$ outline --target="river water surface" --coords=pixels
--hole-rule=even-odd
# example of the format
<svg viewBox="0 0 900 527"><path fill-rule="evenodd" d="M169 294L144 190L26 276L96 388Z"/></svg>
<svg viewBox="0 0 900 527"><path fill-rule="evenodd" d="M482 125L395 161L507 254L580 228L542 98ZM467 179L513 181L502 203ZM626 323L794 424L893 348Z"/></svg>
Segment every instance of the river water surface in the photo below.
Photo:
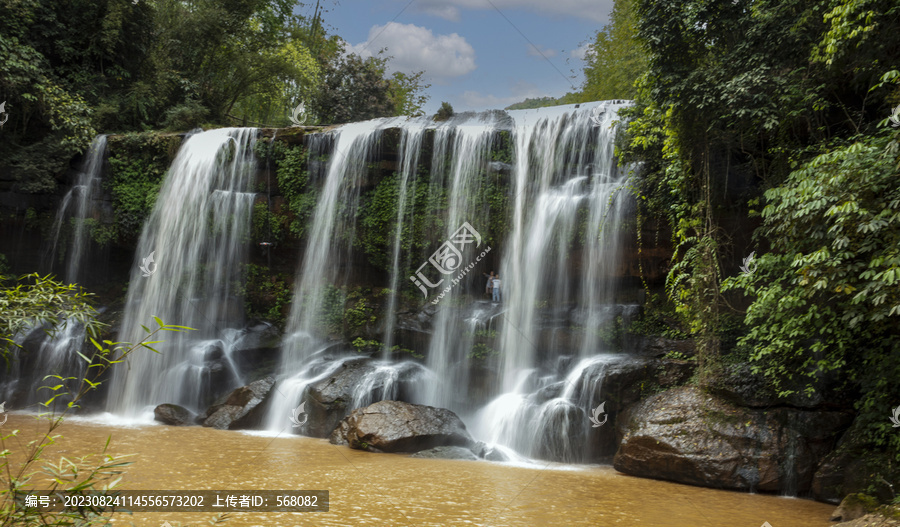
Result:
<svg viewBox="0 0 900 527"><path fill-rule="evenodd" d="M311 513L243 513L231 515L224 526L262 526L269 527L318 526L586 526L758 527L767 521L773 527L826 527L833 506L806 500L715 490L626 476L607 466L573 466L541 463L532 468L486 462L416 459L401 455L369 453L329 444L326 440L289 435L289 430L268 437L199 427L138 426L106 425L71 418L57 430L63 435L44 458L56 462L59 456L73 457L98 452L109 436L112 454L135 454L120 487L129 490L330 490L330 511ZM207 525L214 513L142 513L115 515L113 525L158 527L167 521L173 526ZM48 426L30 415L11 414L3 427L4 435L18 427L20 441L7 441L6 447L16 453Z"/></svg>

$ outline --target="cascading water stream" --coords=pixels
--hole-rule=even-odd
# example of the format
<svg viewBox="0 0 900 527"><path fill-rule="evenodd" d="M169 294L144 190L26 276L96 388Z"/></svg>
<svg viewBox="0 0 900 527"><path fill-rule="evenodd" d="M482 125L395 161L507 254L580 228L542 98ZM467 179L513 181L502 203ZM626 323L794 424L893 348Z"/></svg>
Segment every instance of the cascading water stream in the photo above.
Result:
<svg viewBox="0 0 900 527"><path fill-rule="evenodd" d="M393 120L373 120L345 125L325 137L318 137L307 144L311 160L327 153L331 154L317 204L313 222L309 230L308 239L302 264L295 279L292 307L288 318L279 373L277 397L270 403L265 425L269 430L282 430L292 409L296 408L307 386L319 378L319 373L311 374L310 362L316 354L326 351L330 346L320 324L325 297L330 288L340 287L347 280L341 271L350 267L345 248L355 229L356 210L359 203L359 181L366 176L367 161L372 158L385 123Z"/></svg>
<svg viewBox="0 0 900 527"><path fill-rule="evenodd" d="M58 252L65 255L65 272L63 277L66 283L79 283L82 279L84 260L90 240L87 235L86 220L92 217L95 209L94 201L97 197L107 148L107 135L98 135L93 140L76 178L75 183L62 200L55 219L52 234L52 244L49 257L51 267L55 265ZM70 240L59 243L65 221L71 221L73 229ZM74 210L69 210L74 198Z"/></svg>
<svg viewBox="0 0 900 527"><path fill-rule="evenodd" d="M615 113L622 104L598 103L603 111L593 110L594 104L569 114L563 106L536 119L527 111L509 113L516 121L516 176L511 228L501 269L505 309L500 331L501 364L499 385L502 394L479 413L475 428L495 442L532 456L568 461L584 460L589 425L587 413L599 394L603 371L592 373L594 387L573 391L571 384L583 380L592 364L618 361L621 357L608 354L600 339L600 331L613 323L617 312L612 277L618 262L619 230L628 203L620 190L627 178L618 171L612 154ZM573 337L562 341L540 324L547 319L564 321ZM580 255L570 249L583 217L584 242ZM581 361L565 375L565 368L548 371L549 365L570 363L574 357Z"/></svg>
<svg viewBox="0 0 900 527"><path fill-rule="evenodd" d="M229 357L235 340L223 329L242 322L242 308L230 289L247 259L250 215L255 195L249 191L256 164L253 148L257 135L256 129L234 128L197 133L186 138L166 176L154 208L146 223L138 245L119 341L138 342L146 336L141 326L154 327L154 316L167 323L193 327L199 331L162 334L163 343L155 346L161 353L139 348L132 353L123 367L115 368L108 407L116 413L135 415L157 404L176 403L198 412L214 395L244 383Z"/></svg>
<svg viewBox="0 0 900 527"><path fill-rule="evenodd" d="M309 160L331 153L324 175L311 170L310 179L319 188L315 213L307 231L307 246L297 273L275 394L270 402L266 428L281 430L310 383L319 379L348 359L335 349L322 325L325 308L350 282L350 257L361 188L386 128L401 128L397 172L398 210L389 240L391 272L382 358L362 380L349 405L353 407L396 396L398 380L410 365L387 363L392 347L400 282L417 257L403 252L404 223L418 196L417 172L426 132L433 133L427 200L445 204L440 217L444 239L460 241L454 260L430 275L440 287L426 292L435 307L426 365L433 374L416 389L417 402L450 408L464 416L475 414L481 403L470 399L470 360L477 332L498 333L500 377L493 386L494 401L481 412L475 428L485 437L529 455L575 461L583 458L577 446L587 438L585 412L599 394L605 365L620 359L602 344L599 330L617 316L612 278L618 261L618 232L628 204L619 191L625 181L612 158L613 119L620 103L597 103L578 110L568 107L530 111L460 115L440 124L426 119L383 119L345 125L332 132L308 137ZM220 393L243 382L229 353L231 340L222 329L240 320L240 310L233 302L228 284L246 258L245 234L254 196L247 192L253 163L254 130L219 130L190 136L174 162L141 239L136 261L143 263L153 253L158 268L147 277L134 270L121 340L140 341L140 326L158 315L166 322L204 328L196 334L173 334L159 355L138 352L130 360L130 369L117 369L110 409L132 414L166 401L199 410L210 393L209 361L218 360L226 369L216 387ZM488 250L477 232L487 205L474 197L489 194L494 171L491 153L500 131L507 131L515 147L509 196L509 229L500 267L503 300L498 304L465 296L484 283L476 274L490 269L484 265L467 277L476 252ZM606 113L596 124L590 119L593 106L604 106ZM553 328L546 319L563 321Z"/></svg>
<svg viewBox="0 0 900 527"><path fill-rule="evenodd" d="M312 138L308 145L311 160L331 149L332 155L321 188L304 258L295 281L295 298L288 324L277 397L270 406L267 429L280 430L310 383L321 379L321 369L309 366L335 349L318 326L328 288L347 285L347 240L353 233L360 186L383 129L397 126L402 132L398 153L398 210L392 238L390 289L382 355L387 360L392 347L400 276L415 259L411 254L403 264L401 242L407 208L414 207L416 172L425 130L434 129L427 200L447 203L439 218L447 243L424 262L433 264L426 290L417 271L412 281L437 308L431 321L432 334L425 362L434 382L420 383L415 396L417 402L444 407L470 417L480 407L470 394L470 361L476 333L498 331L502 360L494 395L502 394L481 415L475 428L495 441L531 455L574 461L584 459L578 445L587 437L586 407L598 396L605 365L622 357L609 354L600 341L599 332L622 312L614 304L613 272L618 264L618 233L627 202L617 194L624 182L612 157L613 120L620 103L597 103L578 110L570 107L506 113L463 114L437 125L425 119L368 121L343 126L326 138ZM501 266L502 303L467 299L480 269L468 276L477 234L480 251L479 221L485 222L485 204L474 198L485 194L492 172L491 148L501 129L509 132L516 148L510 204L511 225ZM380 387L391 386L402 364L380 363L363 379L351 407L393 396ZM546 305L563 327L541 327L549 313L538 305ZM575 391L564 387L581 376L592 386ZM602 107L605 115L595 123L591 118L594 106ZM444 246L455 241L454 255ZM552 386L554 391L535 394ZM575 337L556 337L567 332ZM573 253L573 243L582 249Z"/></svg>
<svg viewBox="0 0 900 527"><path fill-rule="evenodd" d="M394 344L394 330L396 323L394 314L397 308L397 299L401 276L400 259L403 236L402 236L408 198L408 187L411 180L414 185L416 176L421 149L422 139L430 119L417 119L402 128L402 134L399 151L400 165L398 207L393 242L390 291L386 310L387 318L384 334L384 343L382 351L382 359L388 360ZM409 205L411 209L415 205L414 200Z"/></svg>
<svg viewBox="0 0 900 527"><path fill-rule="evenodd" d="M24 405L33 405L46 400L52 396L51 392L36 388L48 383L59 384L57 379L44 380L47 375L59 375L80 380L85 374L87 365L77 354L85 343L86 335L84 326L72 318L65 318L47 335L48 327L35 327L21 334L14 340L25 349L13 348L11 362L14 368L7 382L0 388L5 400L15 400ZM83 160L72 188L67 192L61 201L53 224L51 245L49 249L47 268L52 269L58 265L57 259L62 257L64 261L62 280L66 283L81 283L85 276L85 262L91 242L86 224L88 220L94 218L98 210L99 186L102 176L107 148L107 135L98 135L93 140Z"/></svg>
<svg viewBox="0 0 900 527"><path fill-rule="evenodd" d="M479 227L474 218L482 216L478 213L484 205L471 198L482 194L485 182L481 175L490 162L490 151L497 132L504 124L497 113L491 112L473 117L463 116L453 118L435 130L431 168L432 176L430 192L434 197L447 189L447 217L445 221L445 237L458 253L455 265L444 265L455 271L440 275L439 288L444 288L439 299L441 303L433 322L433 333L427 353L426 365L431 371L440 372L439 382L426 385L422 395L425 404L443 407L462 413L472 410L472 402L467 397L469 378L470 353L474 344L474 327L466 322L460 311L450 308L465 291L455 281L461 278L467 265L474 263L475 257L472 251L485 250L484 244L476 248L476 243L470 239L454 240L461 228L467 237L472 233L463 225L472 221L471 228L477 232Z"/></svg>
<svg viewBox="0 0 900 527"><path fill-rule="evenodd" d="M321 336L317 332L326 290L342 282L340 271L349 264L341 257L342 249L353 234L359 198L359 180L364 177L367 169L366 162L374 155L374 149L383 127L384 121L374 120L345 125L333 133L334 137L332 145L319 141L310 145L310 157L323 154L330 145L331 157L319 197L302 264L295 280L292 308L287 323L281 372L289 375L297 371L318 347Z"/></svg>

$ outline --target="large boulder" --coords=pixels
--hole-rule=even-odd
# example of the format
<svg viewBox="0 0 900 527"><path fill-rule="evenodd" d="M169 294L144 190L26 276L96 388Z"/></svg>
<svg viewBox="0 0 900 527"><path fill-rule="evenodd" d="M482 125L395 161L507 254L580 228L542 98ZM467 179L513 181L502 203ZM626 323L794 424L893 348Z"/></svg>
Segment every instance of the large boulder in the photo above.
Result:
<svg viewBox="0 0 900 527"><path fill-rule="evenodd" d="M650 393L660 390L662 386L669 387L681 385L688 381L696 368L696 363L684 360L645 358L629 358L601 367L597 365L585 370L585 376L596 379L597 401L607 401L606 411L614 414L636 403Z"/></svg>
<svg viewBox="0 0 900 527"><path fill-rule="evenodd" d="M866 461L860 454L838 450L827 455L814 474L811 490L814 498L821 501L832 503L838 503L846 494L863 491L869 486L872 472L867 465ZM889 499L888 495L881 498Z"/></svg>
<svg viewBox="0 0 900 527"><path fill-rule="evenodd" d="M360 358L343 362L340 366L318 381L310 384L303 398L308 419L302 430L303 434L313 437L328 437L344 417L348 415L350 408L362 406L379 399L408 400L412 397L410 392L417 377L425 371L421 365L409 362L385 366L377 361L367 358Z"/></svg>
<svg viewBox="0 0 900 527"><path fill-rule="evenodd" d="M236 429L252 427L260 422L261 416L259 411L254 412L266 398L275 384L275 379L270 376L236 389L229 394L220 399L207 410L203 426L219 429Z"/></svg>
<svg viewBox="0 0 900 527"><path fill-rule="evenodd" d="M332 434L330 440L334 444L348 444L351 448L379 452L416 452L440 446L459 446L470 448L476 444L467 431L463 422L451 410L396 401L380 401L366 407L355 410L341 422Z"/></svg>
<svg viewBox="0 0 900 527"><path fill-rule="evenodd" d="M181 406L172 404L165 403L157 406L154 410L154 416L155 420L167 425L180 426L184 426L193 425L195 417L191 411Z"/></svg>
<svg viewBox="0 0 900 527"><path fill-rule="evenodd" d="M813 497L818 500L837 504L847 495L865 493L884 503L891 503L895 497L894 490L887 482L896 479L886 467L892 467L895 463L892 455L888 452L872 448L866 429L866 425L857 418L850 428L841 436L836 449L828 454L819 466L814 476L811 489Z"/></svg>
<svg viewBox="0 0 900 527"><path fill-rule="evenodd" d="M816 467L833 447L837 436L848 427L852 419L852 414L835 411L807 411L790 408L755 410L735 406L717 397L703 393L695 387L679 387L645 399L622 414L617 422L617 430L622 438L613 463L617 470L632 475L718 488L804 493L809 490Z"/></svg>
<svg viewBox="0 0 900 527"><path fill-rule="evenodd" d="M840 503L831 516L831 521L841 521L846 522L855 520L875 511L878 507L878 503L876 499L863 494L848 494Z"/></svg>
<svg viewBox="0 0 900 527"><path fill-rule="evenodd" d="M308 419L301 432L312 437L327 437L348 413L348 409L352 403L354 390L363 383L364 378L375 369L371 359L361 358L345 362L329 375L317 382L310 385L304 397L305 407Z"/></svg>
<svg viewBox="0 0 900 527"><path fill-rule="evenodd" d="M226 337L231 341L231 355L238 369L252 376L274 375L278 370L280 362L280 354L282 335L275 326L264 322L258 322L238 331L234 331Z"/></svg>

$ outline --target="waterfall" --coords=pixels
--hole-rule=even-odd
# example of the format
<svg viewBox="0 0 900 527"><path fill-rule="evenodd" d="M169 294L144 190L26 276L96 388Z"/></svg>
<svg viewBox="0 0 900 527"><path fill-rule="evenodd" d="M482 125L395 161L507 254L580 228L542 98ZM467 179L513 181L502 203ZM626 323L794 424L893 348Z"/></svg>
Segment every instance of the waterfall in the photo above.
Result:
<svg viewBox="0 0 900 527"><path fill-rule="evenodd" d="M359 201L359 181L366 176L367 162L373 155L385 121L373 120L343 126L333 133L333 142L325 142L320 139L310 144L310 157L321 155L330 146L331 156L316 207L313 222L310 228L302 265L296 277L291 311L288 317L281 372L291 375L301 369L304 363L319 346L323 336L319 328L325 297L330 287L336 287L346 282L346 270L349 264L345 248L355 229L355 219Z"/></svg>
<svg viewBox="0 0 900 527"><path fill-rule="evenodd" d="M308 388L359 355L335 339L328 318L359 279L352 262L362 190L371 186L370 164L381 159L386 129L400 130L394 174L398 207L387 232L385 317L380 361L365 358L367 371L348 400L348 411L384 398L411 397L417 402L448 408L471 420L479 437L529 456L568 461L589 459L585 445L612 429L592 430L588 412L600 402L607 368L627 358L608 345L606 335L630 310L615 301L621 230L630 205L625 172L618 169L613 155L614 123L621 101L531 110L460 114L440 123L424 118L389 118L349 124L306 138L309 180L315 188L316 209L305 229L305 247L298 263L273 400L269 400L265 427L282 431ZM114 374L108 406L116 412L134 414L166 401L200 411L213 397L245 382L233 357L243 312L230 291L247 256L248 227L254 196L249 190L255 166L252 149L257 133L251 129L226 129L194 134L186 140L168 172L155 207L144 228L135 259L120 340L138 342L156 315L168 323L202 328L197 332L167 333L159 354L139 349ZM401 292L410 285L423 293L432 331L424 369L410 362L391 363ZM427 250L408 244L418 199L428 199L430 233L441 246ZM493 382L470 377L476 339L492 339L497 352L481 358ZM485 272L498 269L503 286L500 303L482 298ZM512 166L493 160L502 145L511 145ZM493 222L504 222L504 239L487 239ZM427 164L427 186L418 170Z"/></svg>
<svg viewBox="0 0 900 527"><path fill-rule="evenodd" d="M93 201L97 198L107 147L107 135L98 135L93 140L78 172L75 183L62 200L54 221L52 233L52 241L49 260L50 268L56 265L57 253L65 256L66 263L63 278L66 283L80 283L83 278L83 265L90 241L87 235L86 221L92 217L96 208ZM73 230L68 241L61 234L67 221L71 222ZM69 209L74 199L74 210Z"/></svg>
<svg viewBox="0 0 900 527"><path fill-rule="evenodd" d="M400 258L403 236L402 236L408 198L408 187L411 180L414 185L420 156L422 140L429 120L425 119L420 119L411 122L408 126L403 126L398 158L401 160L399 177L400 181L396 221L393 240L390 290L387 306L385 311L387 320L385 326L382 359L388 360L394 344L394 331L396 319L394 315L397 309L397 299L401 276ZM408 205L411 209L415 205L414 201Z"/></svg>
<svg viewBox="0 0 900 527"><path fill-rule="evenodd" d="M477 232L484 205L471 198L481 193L485 181L480 175L490 162L489 153L497 131L509 125L503 114L491 112L473 117L464 115L455 117L436 129L431 166L432 177L430 191L433 197L446 189L448 207L443 238L450 242L464 224L469 224ZM449 307L466 291L452 281L459 278L461 272L445 273L436 276L444 281L438 286L445 288L440 298L441 304L433 322L434 330L426 356L428 369L441 373L439 382L425 386L423 397L427 404L462 411L470 409L471 403L467 398L470 355L474 342L474 332L480 325L477 314ZM447 266L460 271L477 260L472 253L475 243L450 243L456 251L463 248L454 265ZM484 251L485 243L476 249Z"/></svg>
<svg viewBox="0 0 900 527"><path fill-rule="evenodd" d="M298 405L307 386L333 370L322 371L317 365L321 360L320 355L330 348L322 317L327 296L348 283L350 241L353 237L360 195L360 184L367 176L367 163L375 158L384 129L395 127L400 128L401 134L398 151L399 165L399 190L397 223L392 241L392 270L387 312L392 314L396 308L400 277L401 236L407 205L414 203L407 197L409 185L414 184L424 133L433 122L427 118L388 118L344 125L330 134L311 137L307 144L312 160L326 153L331 154L321 185L314 218L308 232L308 241L295 279L294 298L287 325L281 364L278 395L270 405L265 426L272 431L284 428L285 417ZM358 389L347 411L396 395L397 379L411 368L409 364L388 364L387 359L393 346L394 318L388 316L382 354L385 362L379 363Z"/></svg>
<svg viewBox="0 0 900 527"><path fill-rule="evenodd" d="M613 154L614 122L620 101L534 110L457 115L440 124L426 119L383 119L345 125L332 132L308 138L309 159L332 153L325 174L319 177L317 206L295 282L294 301L286 330L278 394L270 406L266 427L279 431L307 388L332 370L319 365L335 348L321 322L330 293L350 283L350 243L355 231L355 215L369 162L376 160L383 130L399 127L396 223L390 226L390 277L381 360L363 380L348 409L397 395L389 392L404 364L390 364L401 276L412 268L411 280L433 310L432 335L425 358L430 381L420 383L415 392L416 402L444 407L477 419L474 427L483 437L532 456L571 461L586 460L584 445L593 433L586 415L597 404L607 366L625 358L606 348L602 336L628 309L615 304L614 274L619 264L620 229L630 202L621 190L627 177L617 169ZM432 254L418 255L402 245L406 218L421 190L416 176L427 131L432 136L427 194L428 203L441 203L434 219L442 246ZM496 332L500 358L495 370L500 374L493 386L474 386L469 376L475 336ZM488 232L487 199L498 197L508 200L508 236L499 255L482 239L479 229ZM501 132L509 134L515 157L507 196L487 195L506 191L491 182L500 173L490 157ZM503 299L498 303L479 298L484 282L479 273L490 271L499 261ZM495 399L482 409L482 400Z"/></svg>
<svg viewBox="0 0 900 527"><path fill-rule="evenodd" d="M197 133L186 139L167 173L154 208L143 229L135 257L119 340L136 343L147 335L141 326L154 327L154 316L166 323L193 327L199 330L180 333L166 332L159 336L163 343L154 346L160 353L138 348L130 356L126 364L114 369L109 407L112 411L134 415L160 403L175 403L196 411L209 403L212 396L244 383L230 356L237 334L224 329L242 322L242 309L232 290L243 264L247 261L250 215L255 195L249 191L256 164L253 150L258 131L247 128L230 128Z"/></svg>
<svg viewBox="0 0 900 527"><path fill-rule="evenodd" d="M584 460L590 431L589 411L599 400L605 365L622 359L601 343L600 332L613 326L623 310L615 305L614 271L618 267L621 224L629 206L626 193L620 192L628 176L618 171L613 154L614 122L621 103L594 103L576 112L563 107L540 111L509 112L516 122L515 198L512 205L511 231L505 247L501 269L503 312L500 328L500 395L478 414L475 428L494 442L508 446L528 455L566 461ZM558 327L564 327L571 337L561 340L556 337ZM567 373L565 366L577 362ZM583 230L583 243L576 243Z"/></svg>
<svg viewBox="0 0 900 527"><path fill-rule="evenodd" d="M310 160L331 153L321 186L313 220L308 232L308 240L294 284L293 301L287 322L278 381L278 394L269 406L265 426L272 431L284 429L285 419L298 404L306 387L334 370L335 366L323 371L317 364L322 360L319 356L331 347L322 327L322 316L326 297L332 290L346 284L349 261L347 247L355 229L356 211L359 205L359 181L366 176L367 162L373 156L385 124L395 120L373 120L345 125L331 133L312 137L307 144ZM310 169L310 179L316 175Z"/></svg>
<svg viewBox="0 0 900 527"><path fill-rule="evenodd" d="M11 372L1 389L5 400L14 400L23 405L35 405L50 398L53 394L48 390L38 390L40 386L60 384L58 379L43 379L48 375L61 375L79 381L85 375L87 364L76 354L81 351L86 339L85 327L72 318L65 318L54 329L44 325L32 328L17 335L15 340L22 348L13 347L11 351ZM85 278L86 261L91 243L86 223L98 214L97 202L107 148L107 135L98 135L93 140L78 170L73 186L62 198L55 217L51 233L52 239L48 252L46 266L50 270L58 266L58 259L63 259L62 280L66 283L81 283ZM52 336L46 333L53 329ZM68 402L60 398L59 403Z"/></svg>

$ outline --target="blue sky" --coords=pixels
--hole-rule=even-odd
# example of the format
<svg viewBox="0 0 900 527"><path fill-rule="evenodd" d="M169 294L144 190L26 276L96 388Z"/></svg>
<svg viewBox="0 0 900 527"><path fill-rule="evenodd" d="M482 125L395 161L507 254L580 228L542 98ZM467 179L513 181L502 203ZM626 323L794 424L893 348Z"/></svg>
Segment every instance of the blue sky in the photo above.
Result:
<svg viewBox="0 0 900 527"><path fill-rule="evenodd" d="M419 0L322 0L322 6L329 10L324 16L326 25L347 41L352 50L365 56L387 47L386 53L393 56L392 68L407 73L422 70L431 86L425 113L435 113L443 100L450 102L456 111L501 108L529 97L551 96L558 97L580 86L583 80L581 73L585 46L608 20L613 0ZM539 47L547 58L542 57L528 41Z"/></svg>

